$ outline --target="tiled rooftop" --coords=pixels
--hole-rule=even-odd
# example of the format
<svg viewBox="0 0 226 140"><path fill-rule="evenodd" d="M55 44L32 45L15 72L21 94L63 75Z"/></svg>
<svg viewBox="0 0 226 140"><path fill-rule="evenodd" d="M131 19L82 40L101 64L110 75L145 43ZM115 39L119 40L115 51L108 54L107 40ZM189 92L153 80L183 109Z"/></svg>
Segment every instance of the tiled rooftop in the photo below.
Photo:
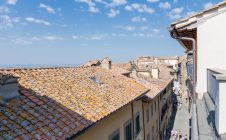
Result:
<svg viewBox="0 0 226 140"><path fill-rule="evenodd" d="M132 65L129 61L128 63L114 63L113 66L121 68L125 70L131 70Z"/></svg>
<svg viewBox="0 0 226 140"><path fill-rule="evenodd" d="M173 79L173 76L171 75L172 69L167 67L167 66L162 65L158 65L159 73L159 79L149 78L145 80L146 79L140 78L136 78L137 82L143 85L149 89L151 90L145 95L151 98L153 98L161 92Z"/></svg>
<svg viewBox="0 0 226 140"><path fill-rule="evenodd" d="M48 139L53 138L60 139L64 139L76 134L81 131L94 124L99 120L107 116L147 91L147 88L139 84L134 80L119 74L115 74L111 71L97 67L87 67L85 68L50 68L28 69L1 69L0 73L4 74L8 74L19 77L20 91L20 96L7 102L7 104L0 104L0 137L8 139L34 139L32 138L41 139ZM101 81L101 84L90 78L94 76L96 80Z"/></svg>

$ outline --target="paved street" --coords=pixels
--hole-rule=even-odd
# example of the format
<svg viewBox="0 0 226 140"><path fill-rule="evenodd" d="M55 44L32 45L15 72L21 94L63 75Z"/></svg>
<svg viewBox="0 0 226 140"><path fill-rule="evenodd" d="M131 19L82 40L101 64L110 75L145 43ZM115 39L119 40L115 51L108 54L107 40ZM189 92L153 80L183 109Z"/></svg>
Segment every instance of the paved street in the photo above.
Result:
<svg viewBox="0 0 226 140"><path fill-rule="evenodd" d="M174 131L174 133L177 133L179 135L180 131L182 135L183 136L187 136L182 138L182 140L186 138L189 139L189 134L190 130L189 130L190 128L189 123L190 115L188 111L188 103L186 104L185 94L184 96L183 94L182 103L181 107L178 106L177 111L175 111L171 114L173 114L172 117L170 125L168 129L168 134L166 138L166 140L173 140L177 138L170 138L170 133ZM178 138L178 140L179 140L179 136Z"/></svg>

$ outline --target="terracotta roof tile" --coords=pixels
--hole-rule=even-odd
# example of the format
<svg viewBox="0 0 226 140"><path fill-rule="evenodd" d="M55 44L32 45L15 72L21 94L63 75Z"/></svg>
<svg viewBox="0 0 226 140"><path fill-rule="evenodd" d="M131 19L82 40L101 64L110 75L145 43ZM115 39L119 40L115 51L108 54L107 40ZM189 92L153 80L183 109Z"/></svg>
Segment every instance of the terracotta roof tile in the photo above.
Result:
<svg viewBox="0 0 226 140"><path fill-rule="evenodd" d="M145 95L152 99L153 98L157 95L173 80L173 76L172 76L171 72L173 72L173 70L167 66L163 65L159 65L157 66L159 70L159 79L149 78L148 80L147 78L145 79L137 77L132 77L135 78L137 82L143 85L149 89L150 89Z"/></svg>
<svg viewBox="0 0 226 140"><path fill-rule="evenodd" d="M54 137L57 139L64 139L84 129L100 120L144 93L148 89L139 84L134 80L109 70L103 69L99 67L87 67L85 68L50 68L28 69L1 69L0 73L4 74L8 74L19 77L20 92L20 96L7 102L6 106L0 106L0 137L12 139L49 139ZM104 84L99 84L90 78L94 76L97 80L102 82Z"/></svg>

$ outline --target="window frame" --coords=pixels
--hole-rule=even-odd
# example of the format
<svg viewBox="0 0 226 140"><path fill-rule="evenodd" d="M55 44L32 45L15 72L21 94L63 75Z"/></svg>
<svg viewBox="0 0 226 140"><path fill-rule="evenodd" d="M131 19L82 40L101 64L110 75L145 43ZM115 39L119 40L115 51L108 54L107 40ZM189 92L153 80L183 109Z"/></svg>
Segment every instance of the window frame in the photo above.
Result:
<svg viewBox="0 0 226 140"><path fill-rule="evenodd" d="M148 133L147 138L147 140L150 140L150 133Z"/></svg>
<svg viewBox="0 0 226 140"><path fill-rule="evenodd" d="M157 110L157 104L155 100L155 114Z"/></svg>
<svg viewBox="0 0 226 140"><path fill-rule="evenodd" d="M155 139L154 134L154 126L152 126L152 140L154 140Z"/></svg>
<svg viewBox="0 0 226 140"><path fill-rule="evenodd" d="M146 119L148 123L149 121L150 115L149 110L150 109L146 109Z"/></svg>
<svg viewBox="0 0 226 140"><path fill-rule="evenodd" d="M133 128L132 119L129 119L129 120L125 122L123 126L124 128L124 139L126 140L126 131L125 131L127 126L130 124L131 124L131 129L132 137L131 135L132 139L133 140Z"/></svg>
<svg viewBox="0 0 226 140"><path fill-rule="evenodd" d="M119 136L119 140L120 140L120 129L119 128L117 129L109 135L108 140L112 140L112 138L118 134Z"/></svg>
<svg viewBox="0 0 226 140"><path fill-rule="evenodd" d="M151 117L153 117L154 111L153 102L151 105Z"/></svg>
<svg viewBox="0 0 226 140"><path fill-rule="evenodd" d="M140 112L138 111L135 115L135 136L136 136L140 133L141 129L141 123L140 116ZM137 124L136 121L137 123L136 119L139 115L139 130L137 132Z"/></svg>

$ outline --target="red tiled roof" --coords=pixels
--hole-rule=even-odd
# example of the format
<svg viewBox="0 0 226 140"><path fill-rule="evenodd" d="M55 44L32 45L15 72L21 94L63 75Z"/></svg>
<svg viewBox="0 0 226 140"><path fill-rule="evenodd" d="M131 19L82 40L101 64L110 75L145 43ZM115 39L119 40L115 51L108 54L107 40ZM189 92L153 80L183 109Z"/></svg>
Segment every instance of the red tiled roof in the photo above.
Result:
<svg viewBox="0 0 226 140"><path fill-rule="evenodd" d="M112 64L113 67L117 67L125 70L130 71L132 67L132 65L129 61L128 63L116 63Z"/></svg>
<svg viewBox="0 0 226 140"><path fill-rule="evenodd" d="M20 91L21 95L17 98L8 101L6 105L0 107L0 137L11 139L21 138L19 139L51 139L49 138L63 139L67 138L85 129L127 104L147 91L147 88L139 84L134 80L118 74L115 74L108 70L97 67L87 67L85 68L62 68L18 69L0 70L0 73L13 75L19 77ZM97 81L90 78L94 76ZM97 82L101 80L101 84Z"/></svg>
<svg viewBox="0 0 226 140"><path fill-rule="evenodd" d="M145 95L152 99L153 98L161 92L161 91L165 89L168 84L173 80L173 76L170 74L174 71L172 69L167 67L168 66L163 65L159 65L157 66L159 70L159 79L150 78L146 79L148 78L145 79L137 77L133 77L137 82L143 85L149 89L150 89Z"/></svg>

